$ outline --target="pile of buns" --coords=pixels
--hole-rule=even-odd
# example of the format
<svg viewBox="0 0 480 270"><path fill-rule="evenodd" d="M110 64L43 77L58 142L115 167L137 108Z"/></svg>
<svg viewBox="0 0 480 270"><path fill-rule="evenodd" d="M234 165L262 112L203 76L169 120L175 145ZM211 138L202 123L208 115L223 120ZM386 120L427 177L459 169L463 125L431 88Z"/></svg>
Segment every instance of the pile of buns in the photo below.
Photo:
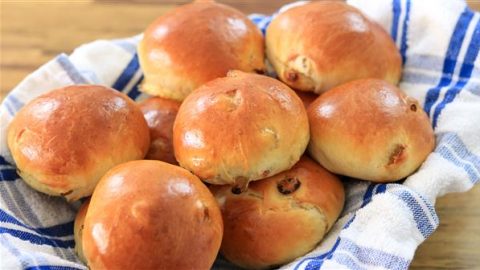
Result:
<svg viewBox="0 0 480 270"><path fill-rule="evenodd" d="M20 175L32 188L47 194L64 197L70 202L82 199L84 203L77 215L74 229L77 255L92 269L211 269L219 251L228 260L242 268L265 269L288 263L314 249L334 225L343 208L345 195L340 176L376 182L387 182L403 179L415 171L433 149L435 142L429 119L415 99L409 97L396 86L401 76L401 57L389 35L376 23L370 20L358 10L342 2L314 2L292 8L276 16L267 28L265 37L245 15L230 7L210 1L198 1L177 8L162 16L148 27L138 47L139 60L145 76L141 89L153 97L138 103L114 89L98 85L75 85L53 90L25 105L9 125L8 144ZM277 78L264 76L267 60L275 70Z"/></svg>

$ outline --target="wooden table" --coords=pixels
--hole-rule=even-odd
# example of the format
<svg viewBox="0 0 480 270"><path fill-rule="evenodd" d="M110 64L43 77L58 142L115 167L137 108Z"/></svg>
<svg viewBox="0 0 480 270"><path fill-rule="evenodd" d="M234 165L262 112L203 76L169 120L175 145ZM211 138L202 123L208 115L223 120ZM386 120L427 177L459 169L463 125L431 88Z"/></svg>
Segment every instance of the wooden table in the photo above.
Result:
<svg viewBox="0 0 480 270"><path fill-rule="evenodd" d="M105 39L131 36L140 32L155 18L176 5L189 1L165 0L154 3L143 0L114 2L110 1L59 1L9 1L1 0L1 29L0 100L28 74L61 52L70 52L80 44L101 38ZM413 261L411 269L480 269L480 185L468 192L461 194L451 194L439 199L436 206L440 221L440 226L432 236L420 246ZM238 8L246 13L257 12L270 13L289 1L285 0L256 1L252 0L239 1L227 0L219 2L226 2ZM474 9L480 10L480 1L470 1L469 3Z"/></svg>

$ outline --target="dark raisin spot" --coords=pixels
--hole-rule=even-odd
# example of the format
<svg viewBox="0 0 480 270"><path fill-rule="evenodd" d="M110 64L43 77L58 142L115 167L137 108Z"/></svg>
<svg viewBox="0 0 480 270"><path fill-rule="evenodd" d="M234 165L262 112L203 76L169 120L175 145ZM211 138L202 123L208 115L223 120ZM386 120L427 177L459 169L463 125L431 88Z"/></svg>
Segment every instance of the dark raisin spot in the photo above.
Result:
<svg viewBox="0 0 480 270"><path fill-rule="evenodd" d="M417 106L415 104L411 104L410 106L410 110L415 112L417 110Z"/></svg>
<svg viewBox="0 0 480 270"><path fill-rule="evenodd" d="M296 178L293 178L289 177L287 178L286 178L277 183L277 188L279 192L285 195L286 195L290 194L294 192L301 186L301 182Z"/></svg>
<svg viewBox="0 0 480 270"><path fill-rule="evenodd" d="M390 165L400 163L405 157L405 156L404 152L406 147L405 145L397 144L394 149L391 153L389 159L389 161L387 165Z"/></svg>
<svg viewBox="0 0 480 270"><path fill-rule="evenodd" d="M265 74L265 70L259 69L254 69L254 72L257 74L261 74L261 75Z"/></svg>
<svg viewBox="0 0 480 270"><path fill-rule="evenodd" d="M203 216L204 221L206 221L210 220L209 209L206 207L205 207L203 212L204 218Z"/></svg>
<svg viewBox="0 0 480 270"><path fill-rule="evenodd" d="M232 193L237 195L242 193L248 190L248 186L249 182L247 178L243 177L237 177L235 180L235 182L231 190Z"/></svg>
<svg viewBox="0 0 480 270"><path fill-rule="evenodd" d="M72 191L74 190L70 190L64 193L60 193L61 196L66 196L74 192Z"/></svg>
<svg viewBox="0 0 480 270"><path fill-rule="evenodd" d="M242 193L242 189L238 186L234 186L233 188L232 186L231 192L234 194L238 195Z"/></svg>
<svg viewBox="0 0 480 270"><path fill-rule="evenodd" d="M298 78L298 74L296 72L290 71L291 72L287 72L287 80L292 81L296 81Z"/></svg>
<svg viewBox="0 0 480 270"><path fill-rule="evenodd" d="M270 170L266 170L262 172L262 177L264 177L264 178L268 176L270 174Z"/></svg>

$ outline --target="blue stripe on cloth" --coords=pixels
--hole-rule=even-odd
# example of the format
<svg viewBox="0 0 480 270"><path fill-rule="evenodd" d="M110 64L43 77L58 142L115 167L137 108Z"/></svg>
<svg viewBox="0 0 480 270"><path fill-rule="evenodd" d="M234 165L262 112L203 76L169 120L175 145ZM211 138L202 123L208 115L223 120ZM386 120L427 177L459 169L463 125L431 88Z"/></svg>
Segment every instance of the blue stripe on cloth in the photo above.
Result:
<svg viewBox="0 0 480 270"><path fill-rule="evenodd" d="M376 194L380 194L385 192L387 188L387 184L379 184L379 185L377 189Z"/></svg>
<svg viewBox="0 0 480 270"><path fill-rule="evenodd" d="M5 99L10 101L12 104L15 111L17 111L22 107L24 106L24 103L19 100L12 94L8 95Z"/></svg>
<svg viewBox="0 0 480 270"><path fill-rule="evenodd" d="M14 116L15 114L15 110L11 107L10 102L8 99L5 99L1 104L2 107L4 107L10 116Z"/></svg>
<svg viewBox="0 0 480 270"><path fill-rule="evenodd" d="M392 10L393 14L392 18L391 33L392 38L396 43L398 30L399 24L399 20L401 9L401 7L400 0L393 0L392 3Z"/></svg>
<svg viewBox="0 0 480 270"><path fill-rule="evenodd" d="M332 256L341 240L339 236L332 248L327 252L323 254L314 257L304 258L296 265L295 270L305 261L310 260L310 261L305 268L313 267L317 265L319 268L323 264L323 260ZM374 193L375 187L385 186L380 188L380 192L382 193L385 191L386 185L384 184L376 185L378 184L369 184L366 190L364 195L363 200L361 207L362 208L370 202ZM343 229L347 229L354 220L356 216L354 215L344 224ZM379 190L377 188L377 193Z"/></svg>
<svg viewBox="0 0 480 270"><path fill-rule="evenodd" d="M382 267L386 269L407 269L410 261L398 256L379 250L373 248L365 247L358 245L352 241L344 238L341 242L337 249L351 254L359 261L371 267ZM332 258L335 261L337 254L334 254Z"/></svg>
<svg viewBox="0 0 480 270"><path fill-rule="evenodd" d="M363 199L363 204L362 202L361 208L362 208L369 203L372 197L374 189L376 186L376 184L369 184L369 186L368 186Z"/></svg>
<svg viewBox="0 0 480 270"><path fill-rule="evenodd" d="M72 236L73 234L73 225L74 225L73 221L46 227L35 228L28 226L23 222L22 222L13 216L4 211L0 208L0 222L8 223L20 226L25 228L47 236L57 237Z"/></svg>
<svg viewBox="0 0 480 270"><path fill-rule="evenodd" d="M404 63L405 65L406 59L406 53L408 46L407 42L408 26L410 15L411 0L407 0L406 3L406 7L405 16L403 22L402 34L401 39L400 53L402 58L402 63Z"/></svg>
<svg viewBox="0 0 480 270"><path fill-rule="evenodd" d="M138 55L135 53L125 69L123 71L111 87L119 91L123 91L135 74L139 69L140 68L138 59Z"/></svg>
<svg viewBox="0 0 480 270"><path fill-rule="evenodd" d="M39 265L37 266L31 266L24 269L25 270L82 270L81 268L69 267L65 266L51 265Z"/></svg>
<svg viewBox="0 0 480 270"><path fill-rule="evenodd" d="M271 16L267 16L260 14L252 14L248 16L249 18L257 27L262 33L264 35L266 34L266 30L268 27L275 14L274 14Z"/></svg>
<svg viewBox="0 0 480 270"><path fill-rule="evenodd" d="M471 182L474 183L478 182L480 178L478 171L472 164L462 161L456 157L455 156L451 151L451 150L444 145L441 145L436 148L435 153L437 153L443 157L445 159L456 166L464 170L468 175Z"/></svg>
<svg viewBox="0 0 480 270"><path fill-rule="evenodd" d="M131 99L136 100L136 97L137 99L139 95L140 97L141 92L139 91L139 87L141 83L143 80L144 76L142 74L141 76L132 88L128 93L128 95Z"/></svg>
<svg viewBox="0 0 480 270"><path fill-rule="evenodd" d="M16 169L12 169L8 168L10 169L1 169L0 172L0 182L3 181L15 181L15 180L20 178L17 173Z"/></svg>
<svg viewBox="0 0 480 270"><path fill-rule="evenodd" d="M64 69L71 80L76 84L87 84L88 82L79 72L75 66L71 63L67 55L63 54L61 54L55 59L58 64Z"/></svg>
<svg viewBox="0 0 480 270"><path fill-rule="evenodd" d="M416 71L404 70L402 74L402 83L419 84L429 85L433 85L438 82L439 78L440 77L432 74L427 74ZM409 58L409 63L410 61L413 58Z"/></svg>
<svg viewBox="0 0 480 270"><path fill-rule="evenodd" d="M33 256L28 252L22 251L15 247L6 235L0 234L0 243L2 243L2 247L8 250L8 252L12 254L20 264L22 268L23 269L29 266L30 265L36 265L39 263L43 263L41 262L37 262L36 257L37 256ZM44 258L39 258L42 259Z"/></svg>
<svg viewBox="0 0 480 270"><path fill-rule="evenodd" d="M404 201L406 205L410 210L416 223L417 227L424 238L427 238L435 229L438 224L438 219L435 213L431 211L431 207L427 209L431 212L427 214L422 207L420 203L427 205L426 201L420 201L415 198L408 190L402 190L398 191L393 191L392 193ZM432 216L434 220L437 224L432 224L429 219L427 215Z"/></svg>
<svg viewBox="0 0 480 270"><path fill-rule="evenodd" d="M440 94L441 88L446 86L450 84L457 61L458 56L464 40L468 26L473 17L473 13L466 7L464 11L461 14L456 24L452 35L449 44L443 66L442 72L443 74L437 86L432 88L428 90L425 100L424 110L429 116L432 107L438 98Z"/></svg>
<svg viewBox="0 0 480 270"><path fill-rule="evenodd" d="M366 270L368 269L361 266L352 258L352 254L345 252L337 252L334 257L334 260L338 263L340 264L348 267L348 269L362 270Z"/></svg>
<svg viewBox="0 0 480 270"><path fill-rule="evenodd" d="M8 162L7 161L4 157L0 155L0 165L8 165L13 166Z"/></svg>
<svg viewBox="0 0 480 270"><path fill-rule="evenodd" d="M456 133L452 132L447 132L445 133L441 133L437 135L437 140L439 143L437 144L446 144L450 145L456 154L463 159L477 165L477 167L480 171L480 155L476 155L472 153L462 140Z"/></svg>
<svg viewBox="0 0 480 270"><path fill-rule="evenodd" d="M331 249L327 252L317 256L313 257L305 258L300 261L294 268L294 270L298 270L302 263L303 264L305 261L310 260L311 260L307 265L305 268L311 267L318 265L318 268L320 268L323 263L323 261L326 257L327 258L332 255L332 254L337 248L340 242L340 237L339 237L334 244Z"/></svg>
<svg viewBox="0 0 480 270"><path fill-rule="evenodd" d="M450 88L446 93L443 100L435 109L433 116L432 124L434 128L436 127L438 118L440 114L447 104L451 103L456 97L467 83L471 77L475 61L479 53L480 45L480 21L478 21L474 30L471 41L469 45L460 71L459 79L453 88Z"/></svg>
<svg viewBox="0 0 480 270"><path fill-rule="evenodd" d="M8 234L14 237L22 240L27 241L33 244L42 245L47 245L55 247L64 248L73 248L74 246L74 240L69 240L53 239L40 236L28 232L2 227L0 227L0 234Z"/></svg>

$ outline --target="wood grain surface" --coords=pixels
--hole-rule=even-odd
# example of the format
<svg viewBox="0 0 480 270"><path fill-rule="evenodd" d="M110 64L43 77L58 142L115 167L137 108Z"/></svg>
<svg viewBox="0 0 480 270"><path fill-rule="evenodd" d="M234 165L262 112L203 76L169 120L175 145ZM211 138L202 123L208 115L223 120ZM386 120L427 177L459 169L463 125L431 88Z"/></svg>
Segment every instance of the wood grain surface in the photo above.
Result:
<svg viewBox="0 0 480 270"><path fill-rule="evenodd" d="M139 33L155 18L175 6L189 1L167 0L161 1L145 0L123 1L108 1L104 0L90 1L12 1L0 0L0 100L27 75L61 52L69 53L79 45L93 40L126 37ZM420 246L411 265L411 269L480 269L480 185L465 193L451 194L438 199L436 205L437 212L440 219L440 226L432 236ZM246 0L242 1L227 0L221 1L236 7L246 13L271 13L289 0L265 1ZM480 10L480 1L467 1L475 10Z"/></svg>

